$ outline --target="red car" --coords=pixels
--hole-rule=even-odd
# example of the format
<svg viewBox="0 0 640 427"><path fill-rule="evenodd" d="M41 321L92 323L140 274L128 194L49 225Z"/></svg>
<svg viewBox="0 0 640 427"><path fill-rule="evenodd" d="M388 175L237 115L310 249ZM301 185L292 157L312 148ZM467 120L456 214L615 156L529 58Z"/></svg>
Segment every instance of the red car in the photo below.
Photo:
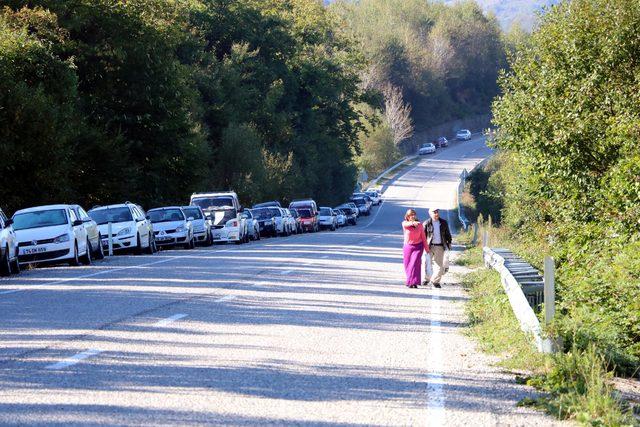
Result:
<svg viewBox="0 0 640 427"><path fill-rule="evenodd" d="M296 209L300 215L302 226L304 231L308 231L317 232L319 228L318 223L318 210L317 205L315 201L311 199L301 199L299 200L295 200L290 203L289 209Z"/></svg>

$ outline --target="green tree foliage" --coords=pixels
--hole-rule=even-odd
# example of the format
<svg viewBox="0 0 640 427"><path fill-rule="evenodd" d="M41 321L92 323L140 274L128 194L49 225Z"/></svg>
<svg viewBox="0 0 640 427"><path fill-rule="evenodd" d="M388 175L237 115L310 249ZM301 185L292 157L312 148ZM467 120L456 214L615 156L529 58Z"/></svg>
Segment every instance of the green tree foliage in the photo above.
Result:
<svg viewBox="0 0 640 427"><path fill-rule="evenodd" d="M357 74L363 60L347 39L335 33L336 19L314 0L134 0L130 1L90 0L7 0L0 23L0 72L2 76L0 108L2 140L2 197L9 210L46 201L76 200L89 205L132 199L148 206L164 203L184 203L191 191L233 187L247 204L269 198L315 197L324 204L342 201L354 187L356 175L354 160L360 123L354 104L361 101Z"/></svg>
<svg viewBox="0 0 640 427"><path fill-rule="evenodd" d="M464 1L449 5L421 0L363 0L356 2L344 0L331 5L343 18L349 31L359 40L365 55L370 62L369 79L375 87L379 88L387 82L402 88L406 99L412 106L414 121L418 127L424 128L472 114L489 112L491 102L498 91L497 83L498 70L506 64L504 50L499 25L494 17L486 16L474 1Z"/></svg>
<svg viewBox="0 0 640 427"><path fill-rule="evenodd" d="M594 340L619 370L631 373L640 365L640 279L638 273L638 244L640 236L640 84L638 80L640 48L637 29L640 24L640 9L636 0L575 0L558 5L544 17L540 27L515 54L511 72L503 76L501 84L505 94L494 104L495 123L500 127L498 146L507 152L511 159L504 174L506 194L504 220L519 236L532 242L549 242L559 262L560 292L566 336L582 345Z"/></svg>

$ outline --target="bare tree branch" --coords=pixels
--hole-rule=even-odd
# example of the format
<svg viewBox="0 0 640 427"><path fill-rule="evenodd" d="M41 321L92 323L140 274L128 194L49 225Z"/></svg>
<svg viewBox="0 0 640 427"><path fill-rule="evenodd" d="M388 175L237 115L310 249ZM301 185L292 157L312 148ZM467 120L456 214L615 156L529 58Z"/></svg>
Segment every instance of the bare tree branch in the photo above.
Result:
<svg viewBox="0 0 640 427"><path fill-rule="evenodd" d="M399 87L388 84L383 87L382 92L384 96L384 117L392 131L394 142L396 146L413 135L414 129L411 117L411 106L404 102L402 91Z"/></svg>

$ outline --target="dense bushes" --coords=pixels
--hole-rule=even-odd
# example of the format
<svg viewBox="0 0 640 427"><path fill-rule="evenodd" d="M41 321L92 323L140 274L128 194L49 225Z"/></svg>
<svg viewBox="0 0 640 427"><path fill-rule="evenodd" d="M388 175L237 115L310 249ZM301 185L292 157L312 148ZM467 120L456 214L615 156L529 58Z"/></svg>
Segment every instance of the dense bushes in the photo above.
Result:
<svg viewBox="0 0 640 427"><path fill-rule="evenodd" d="M515 55L511 72L500 81L505 94L494 105L495 124L500 128L497 144L509 161L499 170L505 190L503 221L514 237L532 248L549 246L558 263L560 320L557 326L568 344L583 352L589 343L594 343L600 353L620 373L637 374L640 366L640 251L640 83L638 79L640 44L636 31L640 22L640 10L634 0L575 0L560 4L544 17L540 27Z"/></svg>
<svg viewBox="0 0 640 427"><path fill-rule="evenodd" d="M316 196L322 204L343 200L354 188L356 173L354 162L360 126L355 104L361 102L357 75L363 61L347 40L335 32L335 19L315 0L260 1L180 0L89 1L11 0L0 14L0 151L1 200L7 211L37 203L74 200L88 205L132 199L148 206L161 203L183 203L193 190L236 188L245 203L276 197Z"/></svg>

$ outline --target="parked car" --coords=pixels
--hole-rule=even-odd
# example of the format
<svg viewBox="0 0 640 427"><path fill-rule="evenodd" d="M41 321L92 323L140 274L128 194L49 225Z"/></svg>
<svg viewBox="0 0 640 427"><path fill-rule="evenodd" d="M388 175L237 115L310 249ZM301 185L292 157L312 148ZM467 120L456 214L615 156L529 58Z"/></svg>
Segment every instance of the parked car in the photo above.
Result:
<svg viewBox="0 0 640 427"><path fill-rule="evenodd" d="M378 192L374 191L365 191L365 194L372 200L372 204L375 205L380 205L381 203L382 202Z"/></svg>
<svg viewBox="0 0 640 427"><path fill-rule="evenodd" d="M239 216L243 209L235 192L230 191L226 192L194 193L191 197L190 204L198 206L202 209L211 227L214 242L234 242L238 244L249 241L247 224L245 219Z"/></svg>
<svg viewBox="0 0 640 427"><path fill-rule="evenodd" d="M241 214L241 217L245 219L247 224L249 238L252 240L260 240L261 237L260 232L260 228L258 219L254 218L253 211L249 209L245 209Z"/></svg>
<svg viewBox="0 0 640 427"><path fill-rule="evenodd" d="M0 275L6 276L12 274L16 274L20 272L20 267L18 259L18 244L15 232L12 226L13 221L7 217L0 208Z"/></svg>
<svg viewBox="0 0 640 427"><path fill-rule="evenodd" d="M77 266L81 263L90 264L92 260L91 247L84 220L78 218L71 205L61 204L34 207L20 210L13 215L12 219L19 250L18 255L21 264L49 262L53 263L66 262L73 266Z"/></svg>
<svg viewBox="0 0 640 427"><path fill-rule="evenodd" d="M436 147L431 143L425 143L420 146L420 147L418 151L418 155L422 155L431 154L436 152Z"/></svg>
<svg viewBox="0 0 640 427"><path fill-rule="evenodd" d="M276 237L278 232L276 226L276 221L275 221L273 208L269 207L259 208L252 209L252 213L254 218L258 221L259 231L260 235L264 237Z"/></svg>
<svg viewBox="0 0 640 427"><path fill-rule="evenodd" d="M125 203L94 207L87 213L96 223L101 236L101 242L102 250L105 251L109 249L109 223L111 223L111 231L112 247L114 251L119 251L132 249L139 254L145 252L151 254L155 252L155 242L152 223L147 217L143 209L138 205L126 201Z"/></svg>
<svg viewBox="0 0 640 427"><path fill-rule="evenodd" d="M348 208L353 209L354 212L356 216L356 218L360 216L362 214L360 210L357 205L354 202L350 201L348 202L343 204L338 207L341 208Z"/></svg>
<svg viewBox="0 0 640 427"><path fill-rule="evenodd" d="M320 229L325 229L327 228L335 231L337 227L337 216L333 210L329 207L320 207L318 217L318 222Z"/></svg>
<svg viewBox="0 0 640 427"><path fill-rule="evenodd" d="M291 211L292 216L295 220L296 224L296 233L303 233L304 231L302 224L302 219L299 213L296 209L289 209L290 213Z"/></svg>
<svg viewBox="0 0 640 427"><path fill-rule="evenodd" d="M442 136L437 138L432 142L435 147L438 148L447 147L448 145L448 141L446 137Z"/></svg>
<svg viewBox="0 0 640 427"><path fill-rule="evenodd" d="M299 199L291 202L288 209L297 209L301 216L303 227L305 231L311 231L315 232L319 230L317 218L318 214L318 209L317 205L315 201L311 199Z"/></svg>
<svg viewBox="0 0 640 427"><path fill-rule="evenodd" d="M355 203L361 215L368 216L370 215L370 205L366 200L364 197L353 197L351 200Z"/></svg>
<svg viewBox="0 0 640 427"><path fill-rule="evenodd" d="M373 202L371 198L365 193L361 192L354 192L351 198L352 200L356 198L362 198L365 200L366 204L366 211L369 212L373 206Z"/></svg>
<svg viewBox="0 0 640 427"><path fill-rule="evenodd" d="M370 188L365 191L365 193L369 194L367 193L371 192L375 192L377 196L381 203L383 199L383 197L382 193L379 189L375 188Z"/></svg>
<svg viewBox="0 0 640 427"><path fill-rule="evenodd" d="M355 205L352 208L350 205L344 204L345 205L338 206L337 209L338 209L344 213L346 221L346 225L350 224L355 225L357 224L358 213L357 208Z"/></svg>
<svg viewBox="0 0 640 427"><path fill-rule="evenodd" d="M462 129L456 132L456 139L462 141L470 140L471 138L471 132L467 129Z"/></svg>
<svg viewBox="0 0 640 427"><path fill-rule="evenodd" d="M304 231L311 232L316 232L319 230L318 219L318 215L313 213L311 209L299 208L297 210L300 215L302 226Z"/></svg>
<svg viewBox="0 0 640 427"><path fill-rule="evenodd" d="M193 232L192 223L188 219L181 207L177 206L172 206L168 207L163 207L152 209L147 212L153 225L155 241L157 246L175 246L180 245L187 249L191 249L195 247L195 241Z"/></svg>
<svg viewBox="0 0 640 427"><path fill-rule="evenodd" d="M297 234L298 232L297 222L296 219L291 212L291 210L287 208L282 208L289 230L289 234Z"/></svg>
<svg viewBox="0 0 640 427"><path fill-rule="evenodd" d="M337 225L338 227L342 227L347 225L346 216L344 212L340 209L334 209L335 214L336 212L337 218Z"/></svg>
<svg viewBox="0 0 640 427"><path fill-rule="evenodd" d="M256 204L252 207L253 209L257 208L266 207L278 207L278 208L282 207L279 201L269 201L269 202L265 202Z"/></svg>
<svg viewBox="0 0 640 427"><path fill-rule="evenodd" d="M70 205L77 218L83 221L83 225L87 232L87 235L90 247L90 256L95 259L104 259L104 254L101 242L101 236L100 231L96 223L80 205Z"/></svg>
<svg viewBox="0 0 640 427"><path fill-rule="evenodd" d="M188 220L191 220L195 242L204 244L205 246L209 246L213 244L213 237L211 229L211 224L207 221L201 208L198 206L191 205L182 207L183 210Z"/></svg>

